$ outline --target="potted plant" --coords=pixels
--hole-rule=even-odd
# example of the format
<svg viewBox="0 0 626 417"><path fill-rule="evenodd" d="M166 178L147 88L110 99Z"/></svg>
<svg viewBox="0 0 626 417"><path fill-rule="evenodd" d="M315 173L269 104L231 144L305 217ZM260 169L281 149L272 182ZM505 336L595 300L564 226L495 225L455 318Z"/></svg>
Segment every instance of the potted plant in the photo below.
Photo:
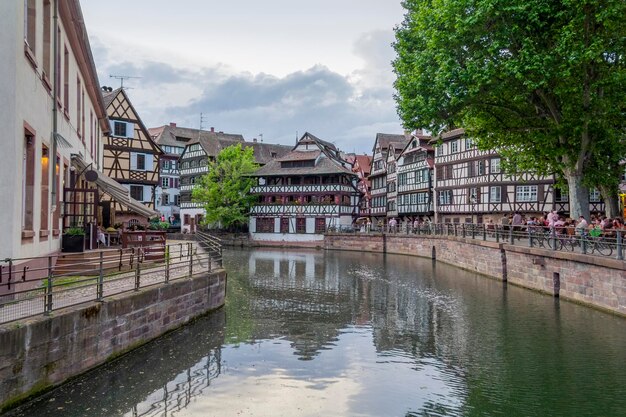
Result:
<svg viewBox="0 0 626 417"><path fill-rule="evenodd" d="M84 244L85 232L83 228L77 227L72 227L65 229L62 238L62 252L84 252Z"/></svg>

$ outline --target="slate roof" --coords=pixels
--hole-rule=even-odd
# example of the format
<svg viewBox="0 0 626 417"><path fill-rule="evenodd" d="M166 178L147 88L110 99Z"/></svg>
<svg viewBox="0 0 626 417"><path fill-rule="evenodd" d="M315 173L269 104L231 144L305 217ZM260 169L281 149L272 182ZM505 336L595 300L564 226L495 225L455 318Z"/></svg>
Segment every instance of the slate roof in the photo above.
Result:
<svg viewBox="0 0 626 417"><path fill-rule="evenodd" d="M328 158L321 158L317 164L313 167L289 168L282 168L280 161L274 160L257 170L254 174L254 176L281 176L304 175L342 174L355 175L351 170L341 166L335 162Z"/></svg>
<svg viewBox="0 0 626 417"><path fill-rule="evenodd" d="M110 92L102 92L103 100L105 108L106 109L110 105L121 89L122 88L118 88Z"/></svg>
<svg viewBox="0 0 626 417"><path fill-rule="evenodd" d="M224 140L233 141L244 142L244 137L240 134L231 134L220 132L215 132L204 130L182 127L167 125L149 129L150 134L154 137L156 135L155 140L159 145L180 146L184 147L189 144L198 143L202 137L206 141ZM188 138L188 141L177 140L176 137Z"/></svg>
<svg viewBox="0 0 626 417"><path fill-rule="evenodd" d="M355 175L348 166L342 165L347 162L342 158L340 151L331 143L322 140L307 132L306 132L291 151L277 160L273 160L255 172L253 176L280 176L303 175L342 174ZM284 161L298 161L311 160L316 158L316 164L312 167L283 168L281 162ZM298 144L305 143L314 142L318 149L307 151L296 151Z"/></svg>
<svg viewBox="0 0 626 417"><path fill-rule="evenodd" d="M241 145L245 148L247 147L251 147L254 149L254 153L255 161L259 164L264 165L275 159L280 158L289 153L292 147L287 145L271 144L260 142L245 142ZM276 156L272 156L273 153Z"/></svg>
<svg viewBox="0 0 626 417"><path fill-rule="evenodd" d="M315 151L293 151L289 153L278 159L280 161L292 161L309 160L313 160L318 158L321 154L320 149Z"/></svg>
<svg viewBox="0 0 626 417"><path fill-rule="evenodd" d="M388 149L392 143L396 149L403 149L407 142L410 141L411 136L403 134L393 134L377 133L376 137L376 141L379 145L381 149Z"/></svg>

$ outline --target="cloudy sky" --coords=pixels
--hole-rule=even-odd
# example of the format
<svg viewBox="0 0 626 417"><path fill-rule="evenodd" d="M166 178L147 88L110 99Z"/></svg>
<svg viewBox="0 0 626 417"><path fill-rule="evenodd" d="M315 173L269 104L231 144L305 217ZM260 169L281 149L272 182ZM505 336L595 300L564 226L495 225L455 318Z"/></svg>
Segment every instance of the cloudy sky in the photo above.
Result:
<svg viewBox="0 0 626 417"><path fill-rule="evenodd" d="M226 2L215 0L81 0L82 7L101 84L119 88L120 82L109 75L136 76L123 82L134 104L147 127L155 127L175 121L180 126L198 128L203 113L203 127L231 133L241 133L248 140L261 135L265 142L292 144L305 130L333 143L343 150L370 153L376 133L403 133L392 98L394 77L390 63L393 58L393 29L404 18L400 0L230 0Z"/></svg>

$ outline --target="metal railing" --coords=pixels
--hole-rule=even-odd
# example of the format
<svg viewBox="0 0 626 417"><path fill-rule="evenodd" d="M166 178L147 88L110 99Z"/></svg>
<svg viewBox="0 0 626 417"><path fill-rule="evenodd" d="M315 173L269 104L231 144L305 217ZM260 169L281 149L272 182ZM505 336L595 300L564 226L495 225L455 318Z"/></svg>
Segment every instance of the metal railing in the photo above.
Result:
<svg viewBox="0 0 626 417"><path fill-rule="evenodd" d="M221 241L207 234L203 234L193 242L180 242L163 245L138 247L134 248L91 251L79 253L60 253L42 257L15 258L0 260L0 324L41 314L49 315L52 311L67 307L92 301L101 301L107 297L147 287L193 276L197 274L222 268Z"/></svg>
<svg viewBox="0 0 626 417"><path fill-rule="evenodd" d="M452 236L529 247L543 248L555 251L571 252L608 257L612 257L618 260L624 260L624 240L626 236L626 230L612 229L601 231L586 230L582 231L571 227L547 227L535 225L521 225L517 226L489 224L453 223L426 223L415 226L407 224L393 226L387 226L366 225L327 227L327 233L342 233L359 234L376 233L437 236Z"/></svg>

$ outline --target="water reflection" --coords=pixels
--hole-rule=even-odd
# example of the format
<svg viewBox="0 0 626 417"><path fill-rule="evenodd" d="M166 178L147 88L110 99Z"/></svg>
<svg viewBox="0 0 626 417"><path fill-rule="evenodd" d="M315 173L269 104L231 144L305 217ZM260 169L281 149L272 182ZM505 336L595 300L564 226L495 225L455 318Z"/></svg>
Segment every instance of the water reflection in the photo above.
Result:
<svg viewBox="0 0 626 417"><path fill-rule="evenodd" d="M350 252L243 250L226 252L225 263L229 273L227 307L69 384L14 414L43 416L62 415L117 416L327 416L508 415L620 415L626 407L626 320L541 295L420 258Z"/></svg>

